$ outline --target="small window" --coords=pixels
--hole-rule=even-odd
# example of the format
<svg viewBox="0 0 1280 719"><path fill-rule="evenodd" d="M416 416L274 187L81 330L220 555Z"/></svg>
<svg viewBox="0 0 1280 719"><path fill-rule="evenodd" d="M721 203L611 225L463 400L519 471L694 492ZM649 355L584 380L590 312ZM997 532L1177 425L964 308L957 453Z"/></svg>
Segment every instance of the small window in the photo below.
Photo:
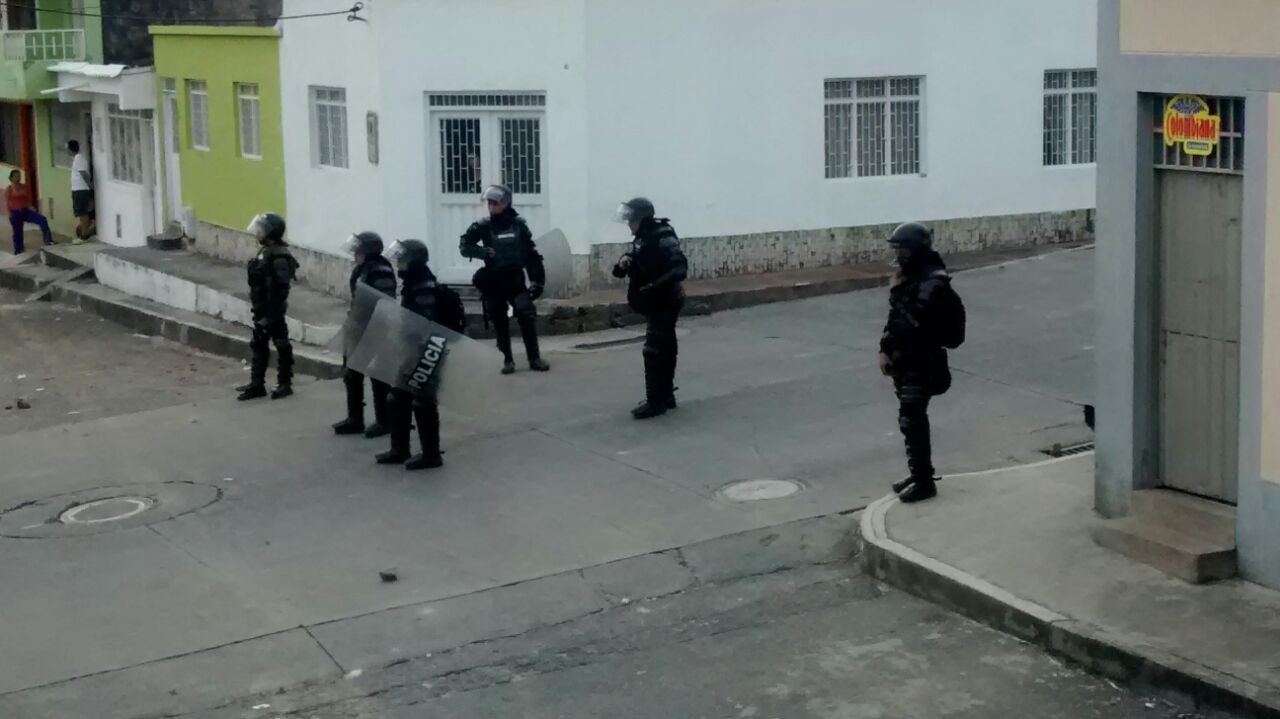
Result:
<svg viewBox="0 0 1280 719"><path fill-rule="evenodd" d="M342 88L311 87L313 150L313 155L318 166L349 168L348 151L346 92Z"/></svg>
<svg viewBox="0 0 1280 719"><path fill-rule="evenodd" d="M146 184L144 168L144 150L149 149L144 140L150 141L149 133L143 132L150 118L150 111L124 111L114 104L110 104L107 112L110 141L110 167L112 179L117 181L140 185Z"/></svg>
<svg viewBox="0 0 1280 719"><path fill-rule="evenodd" d="M207 82L188 79L187 86L189 107L191 144L194 149L205 151L210 149Z"/></svg>
<svg viewBox="0 0 1280 719"><path fill-rule="evenodd" d="M825 173L827 178L872 177L891 175L915 175L921 173L921 109L923 77L891 77L887 78L832 79L825 81Z"/></svg>
<svg viewBox="0 0 1280 719"><path fill-rule="evenodd" d="M261 159L262 154L261 145L260 106L259 85L255 83L238 83L236 87L240 141L240 152L243 157L254 159Z"/></svg>
<svg viewBox="0 0 1280 719"><path fill-rule="evenodd" d="M1043 165L1058 166L1096 163L1097 70L1082 70L1050 70L1044 74L1044 114Z"/></svg>

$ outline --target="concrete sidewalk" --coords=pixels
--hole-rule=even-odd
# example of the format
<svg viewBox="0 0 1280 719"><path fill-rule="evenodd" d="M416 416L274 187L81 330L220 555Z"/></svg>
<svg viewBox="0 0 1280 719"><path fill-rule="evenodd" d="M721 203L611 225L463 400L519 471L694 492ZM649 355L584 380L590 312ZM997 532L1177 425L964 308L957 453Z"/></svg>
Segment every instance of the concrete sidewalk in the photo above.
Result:
<svg viewBox="0 0 1280 719"><path fill-rule="evenodd" d="M949 477L940 485L939 499L918 505L902 505L892 495L871 505L862 519L865 570L879 578L1068 657L1106 676L1190 696L1199 702L1257 716L1280 717L1280 594L1239 580L1194 587L1093 544L1089 531L1100 521L1092 511L1093 459L1092 453L1023 467Z"/></svg>

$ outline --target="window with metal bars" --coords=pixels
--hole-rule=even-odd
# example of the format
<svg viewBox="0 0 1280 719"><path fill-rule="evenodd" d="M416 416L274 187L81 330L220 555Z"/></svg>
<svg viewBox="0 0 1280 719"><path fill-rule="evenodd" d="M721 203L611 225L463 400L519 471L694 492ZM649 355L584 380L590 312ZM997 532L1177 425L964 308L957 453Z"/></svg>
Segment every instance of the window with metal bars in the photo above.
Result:
<svg viewBox="0 0 1280 719"><path fill-rule="evenodd" d="M440 146L440 164L441 192L447 194L475 194L481 192L481 122L479 118L447 118L439 118Z"/></svg>
<svg viewBox="0 0 1280 719"><path fill-rule="evenodd" d="M313 150L317 165L338 168L349 168L346 94L345 89L311 86Z"/></svg>
<svg viewBox="0 0 1280 719"><path fill-rule="evenodd" d="M544 107L546 103L545 94L534 92L522 92L520 93L435 93L429 95L429 105L434 108L487 108L502 107L506 108L533 107Z"/></svg>
<svg viewBox="0 0 1280 719"><path fill-rule="evenodd" d="M1097 125L1097 71L1090 69L1078 70L1051 70L1044 73L1044 90L1043 165L1048 166L1091 164L1096 162Z"/></svg>
<svg viewBox="0 0 1280 719"><path fill-rule="evenodd" d="M1206 156L1188 154L1181 143L1168 144L1164 137L1164 115L1172 96L1157 95L1152 97L1155 121L1154 164L1157 169L1171 169L1223 174L1243 174L1245 167L1245 102L1243 98L1203 96L1209 107L1209 114L1220 118L1219 139L1212 152Z"/></svg>
<svg viewBox="0 0 1280 719"><path fill-rule="evenodd" d="M123 111L116 104L110 104L107 113L110 138L110 167L112 179L119 181L139 185L146 183L143 161L143 152L148 149L143 140L150 140L149 133L145 132L145 123L150 120L151 115L150 111Z"/></svg>
<svg viewBox="0 0 1280 719"><path fill-rule="evenodd" d="M501 122L502 144L502 175L505 184L516 194L538 194L542 193L541 172L540 118L503 118Z"/></svg>
<svg viewBox="0 0 1280 719"><path fill-rule="evenodd" d="M921 170L921 110L923 77L890 77L892 78L830 79L825 81L825 173L827 178L870 177L919 174Z"/></svg>

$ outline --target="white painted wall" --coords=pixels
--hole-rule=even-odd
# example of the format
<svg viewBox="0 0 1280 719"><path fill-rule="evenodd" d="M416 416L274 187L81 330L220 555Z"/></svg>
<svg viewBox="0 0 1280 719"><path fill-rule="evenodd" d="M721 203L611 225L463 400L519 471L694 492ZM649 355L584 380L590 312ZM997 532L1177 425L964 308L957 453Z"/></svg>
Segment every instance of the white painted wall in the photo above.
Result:
<svg viewBox="0 0 1280 719"><path fill-rule="evenodd" d="M295 243L333 250L351 230L372 227L390 238L416 235L450 248L456 238L429 238L425 96L430 91L546 91L551 224L564 230L578 254L594 243L625 239L626 229L610 222L617 203L635 194L648 194L688 237L1086 208L1094 206L1094 169L1042 167L1042 87L1044 70L1096 66L1096 0L968 0L960 4L921 0L698 0L538 0L368 0L364 23L314 22L287 27L281 46L289 213ZM907 74L925 75L925 177L825 180L823 161L823 79ZM312 83L347 87L352 168L340 171L312 167L307 90ZM363 119L371 108L381 115L381 164L368 164ZM307 0L285 0L285 12L304 11Z"/></svg>

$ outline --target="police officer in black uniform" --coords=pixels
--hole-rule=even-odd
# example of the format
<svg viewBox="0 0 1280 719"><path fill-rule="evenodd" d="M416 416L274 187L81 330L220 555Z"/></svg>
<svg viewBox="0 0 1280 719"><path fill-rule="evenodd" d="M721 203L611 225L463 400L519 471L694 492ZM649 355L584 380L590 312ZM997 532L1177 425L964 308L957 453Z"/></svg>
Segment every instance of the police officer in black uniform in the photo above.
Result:
<svg viewBox="0 0 1280 719"><path fill-rule="evenodd" d="M648 319L643 350L646 399L631 412L636 419L646 419L658 416L676 407L674 380L678 351L676 323L685 298L682 283L687 276L688 266L675 231L666 218L656 218L653 203L645 198L635 198L624 203L618 208L617 219L629 225L634 238L632 250L623 256L613 269L614 277L629 278L628 301L633 309Z"/></svg>
<svg viewBox="0 0 1280 719"><path fill-rule="evenodd" d="M932 231L922 223L909 223L898 226L889 240L899 267L891 285L889 318L880 342L880 367L883 374L892 378L900 402L899 425L904 438L910 476L892 486L901 501L907 503L917 502L937 496L936 479L932 462L930 427L928 412L929 400L948 391L952 380L945 349L938 340L937 326L941 319L938 306L951 291L949 275L941 258L932 248Z"/></svg>
<svg viewBox="0 0 1280 719"><path fill-rule="evenodd" d="M391 442L390 450L375 457L378 464L403 464L407 470L437 468L443 466L439 438L439 412L435 395L414 395L399 389L392 389L388 408ZM425 244L418 239L397 240L389 253L398 268L399 277L404 281L401 290L401 306L437 323L439 313L436 277L428 266L429 252ZM410 419L416 423L422 449L422 454L410 456Z"/></svg>
<svg viewBox="0 0 1280 719"><path fill-rule="evenodd" d="M383 257L384 242L376 232L366 231L351 236L344 248L356 260L349 281L353 304L358 284L364 284L392 298L396 296L397 285L396 272L390 261ZM364 434L368 439L388 434L387 403L390 387L384 383L371 378L375 422L366 428L364 421L364 375L344 366L343 379L347 397L347 418L333 425L334 432L339 435Z"/></svg>
<svg viewBox="0 0 1280 719"><path fill-rule="evenodd" d="M486 266L476 273L474 283L483 296L487 316L494 324L498 347L504 355L503 375L515 372L507 310L513 308L524 341L529 367L536 371L548 371L550 366L540 355L536 327L536 309L533 302L541 296L545 282L545 268L526 222L512 207L512 193L506 186L492 185L482 193L482 200L488 205L489 217L472 224L461 238L460 251L464 257L483 260ZM525 277L527 270L530 284L526 288Z"/></svg>
<svg viewBox="0 0 1280 719"><path fill-rule="evenodd" d="M298 264L289 251L284 239L287 224L279 214L263 213L253 219L246 231L257 237L261 247L256 257L248 263L247 270L253 325L251 344L252 357L250 383L239 388L239 400L244 401L267 396L265 376L269 360L270 344L274 342L277 352L277 387L269 394L273 400L292 395L293 354L286 323L287 301L292 282L295 277Z"/></svg>

